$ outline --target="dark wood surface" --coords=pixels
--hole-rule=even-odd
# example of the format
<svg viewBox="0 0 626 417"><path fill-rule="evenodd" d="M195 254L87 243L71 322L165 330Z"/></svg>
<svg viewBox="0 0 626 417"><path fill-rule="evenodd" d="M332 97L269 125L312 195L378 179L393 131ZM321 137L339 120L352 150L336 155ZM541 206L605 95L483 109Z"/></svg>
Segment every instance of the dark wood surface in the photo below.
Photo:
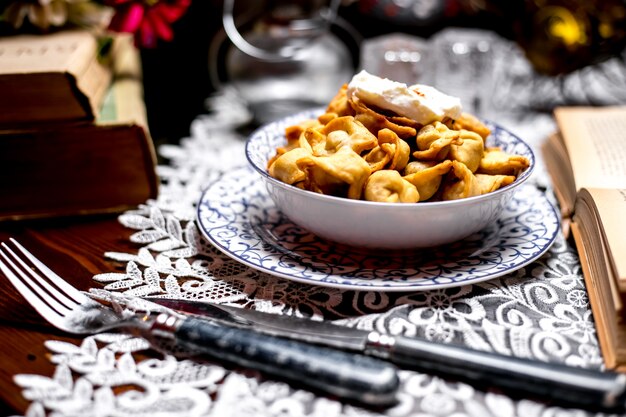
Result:
<svg viewBox="0 0 626 417"><path fill-rule="evenodd" d="M119 251L133 253L139 249L129 242L129 236L134 231L124 228L117 220L116 215L21 222L0 223L0 241L5 241L10 237L14 237L51 268L78 288L85 290L100 285L91 278L96 274L106 272L123 272L124 265L106 259L104 255L106 251ZM58 331L46 323L15 290L4 276L0 273L0 372L0 415L24 415L30 403L22 396L20 388L13 382L14 374L36 374L52 377L55 368L48 359L49 353L43 343L49 339L73 341L78 344L80 339Z"/></svg>

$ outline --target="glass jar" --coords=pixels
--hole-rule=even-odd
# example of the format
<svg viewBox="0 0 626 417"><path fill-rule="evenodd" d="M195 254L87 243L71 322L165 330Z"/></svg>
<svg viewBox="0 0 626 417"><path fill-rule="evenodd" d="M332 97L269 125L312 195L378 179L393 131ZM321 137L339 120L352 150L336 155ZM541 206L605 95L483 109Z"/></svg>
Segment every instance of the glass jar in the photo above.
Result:
<svg viewBox="0 0 626 417"><path fill-rule="evenodd" d="M256 122L262 124L301 110L327 105L343 84L348 82L355 71L351 52L345 43L329 29L336 20L335 0L327 7L319 7L320 1L271 2L271 7L246 31L240 33L235 24L232 12L233 0L225 0L223 20L227 38L231 43L225 55L225 78L246 102Z"/></svg>

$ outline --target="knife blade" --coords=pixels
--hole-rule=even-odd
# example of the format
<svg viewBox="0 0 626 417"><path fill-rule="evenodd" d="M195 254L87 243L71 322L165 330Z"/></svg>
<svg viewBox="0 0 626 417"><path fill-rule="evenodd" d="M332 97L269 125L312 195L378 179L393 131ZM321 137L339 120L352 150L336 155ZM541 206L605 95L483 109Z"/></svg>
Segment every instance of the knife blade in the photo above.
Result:
<svg viewBox="0 0 626 417"><path fill-rule="evenodd" d="M212 359L263 372L292 384L363 405L379 408L397 404L397 392L400 384L396 366L380 359L287 338L281 338L239 326L229 326L218 320L206 320L198 316L182 314L164 305L155 304L149 300L92 288L87 294L98 301L110 304L112 308L120 311L122 315L141 316L145 324L142 334L149 338L154 336L172 341L175 345L185 347L191 352L206 355Z"/></svg>
<svg viewBox="0 0 626 417"><path fill-rule="evenodd" d="M540 400L547 400L555 404L597 411L620 412L626 411L626 375L616 372L577 368L561 364L540 362L533 360L474 350L459 346L446 345L421 339L395 335L389 335L342 326L323 321L316 321L290 316L267 313L255 310L203 301L150 297L145 299L172 309L237 327L250 328L262 333L357 352L387 360L402 367L467 382L481 389L497 388L514 397L533 397Z"/></svg>

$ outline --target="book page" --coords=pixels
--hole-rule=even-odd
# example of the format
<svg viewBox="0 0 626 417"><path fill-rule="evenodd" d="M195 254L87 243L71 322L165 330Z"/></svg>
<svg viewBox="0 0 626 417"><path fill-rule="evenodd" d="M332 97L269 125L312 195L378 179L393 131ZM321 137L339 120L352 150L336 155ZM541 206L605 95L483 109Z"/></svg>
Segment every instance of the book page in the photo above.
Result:
<svg viewBox="0 0 626 417"><path fill-rule="evenodd" d="M587 190L594 199L602 225L602 230L607 246L617 282L622 292L626 291L626 223L623 218L626 213L626 188L620 189L595 189L591 188Z"/></svg>
<svg viewBox="0 0 626 417"><path fill-rule="evenodd" d="M571 228L579 254L586 288L593 314L598 340L602 351L602 355L606 366L611 369L624 362L624 358L618 354L618 344L617 337L619 327L613 298L607 280L598 273L597 253L592 250L592 243L594 239L589 236L589 230L586 230L586 222L573 222Z"/></svg>
<svg viewBox="0 0 626 417"><path fill-rule="evenodd" d="M565 220L571 216L573 212L577 193L577 188L573 176L573 172L566 147L560 134L557 132L547 137L541 148L545 162L546 168L552 180L555 194L559 203L562 218ZM568 236L567 228L563 227L564 236Z"/></svg>
<svg viewBox="0 0 626 417"><path fill-rule="evenodd" d="M589 187L600 188L626 188L626 106L616 106L612 107L564 107L555 109L554 113L569 155L577 188Z"/></svg>

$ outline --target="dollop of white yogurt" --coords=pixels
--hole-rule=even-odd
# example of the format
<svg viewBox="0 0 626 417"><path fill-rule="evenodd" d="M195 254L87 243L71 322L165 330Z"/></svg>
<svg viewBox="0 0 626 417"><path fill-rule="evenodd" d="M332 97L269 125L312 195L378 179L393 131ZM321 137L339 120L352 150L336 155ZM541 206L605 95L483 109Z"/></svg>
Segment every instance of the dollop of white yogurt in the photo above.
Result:
<svg viewBox="0 0 626 417"><path fill-rule="evenodd" d="M462 108L460 99L446 94L431 86L418 84L409 86L405 84L370 74L363 70L354 76L348 85L346 93L349 99L357 98L366 104L394 112L398 115L407 117L423 125L442 120L447 117L453 119L458 118L461 114Z"/></svg>

